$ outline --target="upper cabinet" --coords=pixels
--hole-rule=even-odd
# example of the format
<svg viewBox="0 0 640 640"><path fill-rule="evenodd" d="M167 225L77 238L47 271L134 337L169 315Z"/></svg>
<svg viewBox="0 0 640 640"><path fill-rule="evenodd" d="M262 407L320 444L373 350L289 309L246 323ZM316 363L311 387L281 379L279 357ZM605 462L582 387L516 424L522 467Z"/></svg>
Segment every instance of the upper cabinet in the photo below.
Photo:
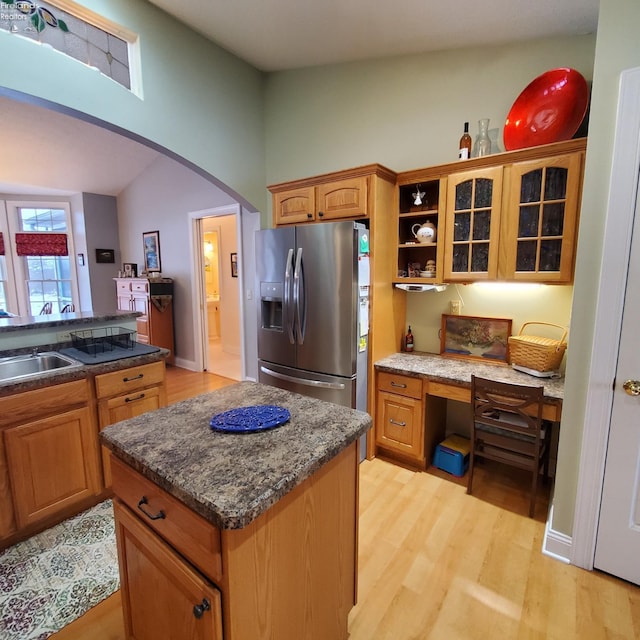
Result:
<svg viewBox="0 0 640 640"><path fill-rule="evenodd" d="M521 281L570 284L573 277L586 139L579 139L474 159L398 175L398 253L396 282L429 282ZM437 237L431 242L419 237L420 226L429 222L437 228ZM435 272L430 267L435 260Z"/></svg>
<svg viewBox="0 0 640 640"><path fill-rule="evenodd" d="M375 176L395 182L395 174L379 165L369 165L363 167L270 186L272 197L273 221L274 226L312 222L332 221L342 219L354 219L371 217L375 202L375 188L373 183Z"/></svg>
<svg viewBox="0 0 640 640"><path fill-rule="evenodd" d="M504 217L501 229L501 243L504 247L501 265L501 277L510 280L568 283L572 281L575 255L582 176L582 153L568 154L513 164L508 169L510 186L506 202L509 215Z"/></svg>
<svg viewBox="0 0 640 640"><path fill-rule="evenodd" d="M444 280L449 281L461 281L495 279L497 275L503 172L503 167L492 167L457 173L450 176L448 181L445 223Z"/></svg>

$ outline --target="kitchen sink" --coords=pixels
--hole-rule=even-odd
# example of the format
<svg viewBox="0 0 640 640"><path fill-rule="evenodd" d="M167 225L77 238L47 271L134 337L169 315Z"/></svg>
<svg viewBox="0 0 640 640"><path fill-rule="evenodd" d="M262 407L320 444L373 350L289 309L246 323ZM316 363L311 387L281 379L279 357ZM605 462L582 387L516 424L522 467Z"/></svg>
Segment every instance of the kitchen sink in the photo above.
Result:
<svg viewBox="0 0 640 640"><path fill-rule="evenodd" d="M56 352L45 352L32 355L23 355L0 358L0 382L10 381L38 375L47 372L55 370L81 367L83 365L75 360Z"/></svg>

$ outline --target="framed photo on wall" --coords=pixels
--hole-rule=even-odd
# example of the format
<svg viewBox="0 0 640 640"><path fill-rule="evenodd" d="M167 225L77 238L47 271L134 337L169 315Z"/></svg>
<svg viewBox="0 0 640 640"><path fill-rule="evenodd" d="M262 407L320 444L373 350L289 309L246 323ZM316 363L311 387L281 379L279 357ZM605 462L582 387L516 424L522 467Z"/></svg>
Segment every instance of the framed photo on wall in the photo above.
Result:
<svg viewBox="0 0 640 640"><path fill-rule="evenodd" d="M441 330L441 355L454 357L476 359L488 362L508 363L508 339L511 334L512 319L505 319L443 314Z"/></svg>
<svg viewBox="0 0 640 640"><path fill-rule="evenodd" d="M146 273L153 272L160 272L161 270L159 231L143 232L143 239L144 265Z"/></svg>
<svg viewBox="0 0 640 640"><path fill-rule="evenodd" d="M231 253L231 276L235 278L239 277L238 276L238 270L237 253Z"/></svg>
<svg viewBox="0 0 640 640"><path fill-rule="evenodd" d="M96 249L96 263L115 263L115 249Z"/></svg>

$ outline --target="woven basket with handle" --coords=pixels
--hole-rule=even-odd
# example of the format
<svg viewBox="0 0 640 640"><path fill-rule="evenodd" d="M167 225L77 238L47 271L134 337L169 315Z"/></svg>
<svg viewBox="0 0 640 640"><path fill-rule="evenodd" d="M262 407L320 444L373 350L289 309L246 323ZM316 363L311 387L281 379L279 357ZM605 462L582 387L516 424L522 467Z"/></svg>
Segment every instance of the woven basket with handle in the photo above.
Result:
<svg viewBox="0 0 640 640"><path fill-rule="evenodd" d="M522 326L518 335L509 337L508 342L511 363L541 372L554 371L558 369L562 360L567 344L565 340L567 335L567 329L559 325L543 322L526 322ZM554 327L563 332L559 340L531 335L522 335L527 325L542 325Z"/></svg>

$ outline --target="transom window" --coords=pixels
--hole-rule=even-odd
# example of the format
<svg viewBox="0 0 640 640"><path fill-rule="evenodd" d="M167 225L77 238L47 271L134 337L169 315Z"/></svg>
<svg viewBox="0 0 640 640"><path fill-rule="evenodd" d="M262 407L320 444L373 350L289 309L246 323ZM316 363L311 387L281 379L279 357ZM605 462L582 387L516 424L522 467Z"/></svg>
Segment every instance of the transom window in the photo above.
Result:
<svg viewBox="0 0 640 640"><path fill-rule="evenodd" d="M113 23L70 0L52 0L48 2L27 0L1 0L0 5L0 28L14 34L51 47L89 66L96 68L103 74L136 93L139 93L135 83L136 74L132 72L132 60L136 61L136 56L131 54L137 51L137 36L120 26Z"/></svg>

